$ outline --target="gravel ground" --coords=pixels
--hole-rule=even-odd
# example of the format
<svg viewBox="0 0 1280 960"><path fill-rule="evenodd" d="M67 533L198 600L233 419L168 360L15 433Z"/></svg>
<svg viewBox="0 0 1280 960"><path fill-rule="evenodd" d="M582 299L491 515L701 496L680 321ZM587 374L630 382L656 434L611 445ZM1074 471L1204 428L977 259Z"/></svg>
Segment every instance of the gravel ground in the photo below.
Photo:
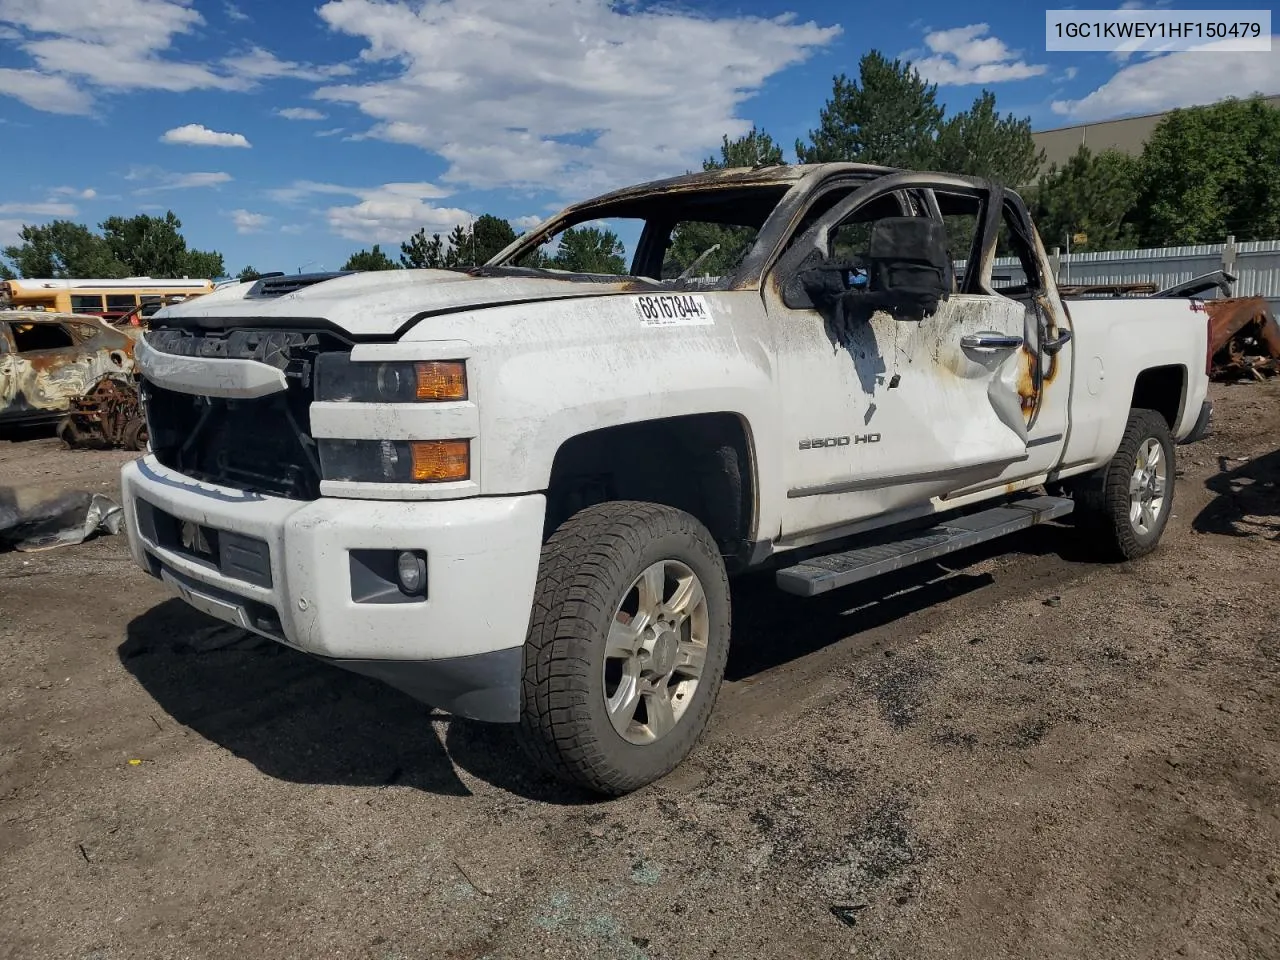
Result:
<svg viewBox="0 0 1280 960"><path fill-rule="evenodd" d="M1134 565L1097 565L1069 529L1047 528L884 583L806 602L776 593L765 578L739 583L731 670L709 734L688 762L663 782L624 799L602 803L546 781L524 765L509 729L450 719L390 690L195 614L130 565L122 536L40 554L0 553L0 957L137 958L353 957L380 960L491 958L983 957L1250 958L1280 957L1280 715L1275 624L1280 603L1280 383L1215 388L1215 435L1181 451L1175 517L1160 552ZM44 482L109 492L124 454L63 451L52 439L0 444L0 484Z"/></svg>

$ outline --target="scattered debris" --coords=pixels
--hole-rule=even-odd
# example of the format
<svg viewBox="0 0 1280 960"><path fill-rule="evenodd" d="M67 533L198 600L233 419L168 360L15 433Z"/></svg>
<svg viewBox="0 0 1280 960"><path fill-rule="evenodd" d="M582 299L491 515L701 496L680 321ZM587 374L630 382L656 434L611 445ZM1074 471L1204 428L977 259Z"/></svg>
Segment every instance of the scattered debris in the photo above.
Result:
<svg viewBox="0 0 1280 960"><path fill-rule="evenodd" d="M851 928L856 925L857 915L862 911L868 908L869 904L862 902L857 903L833 904L830 908L830 912L845 925Z"/></svg>
<svg viewBox="0 0 1280 960"><path fill-rule="evenodd" d="M473 889L486 896L493 896L494 890L477 882L463 866L461 862L455 859L453 862L455 867Z"/></svg>
<svg viewBox="0 0 1280 960"><path fill-rule="evenodd" d="M89 856L83 843L78 843L77 846L82 857L87 864L92 862Z"/></svg>
<svg viewBox="0 0 1280 960"><path fill-rule="evenodd" d="M99 381L90 392L73 400L71 412L59 423L58 434L68 447L100 446L117 447L138 451L145 450L148 440L146 421L141 408L136 381L119 376L108 376Z"/></svg>
<svg viewBox="0 0 1280 960"><path fill-rule="evenodd" d="M8 545L21 552L33 552L81 543L96 533L118 534L123 525L123 509L117 502L105 496L82 491L67 492L51 496L29 488L0 487L0 546Z"/></svg>
<svg viewBox="0 0 1280 960"><path fill-rule="evenodd" d="M1055 595L1047 598L1042 603L1048 607L1057 607L1061 606L1062 601L1060 596Z"/></svg>
<svg viewBox="0 0 1280 960"><path fill-rule="evenodd" d="M1280 373L1280 327L1272 314L1267 300L1260 297L1209 300L1202 306L1209 316L1209 351L1212 358L1211 377L1222 382L1248 379L1261 380Z"/></svg>

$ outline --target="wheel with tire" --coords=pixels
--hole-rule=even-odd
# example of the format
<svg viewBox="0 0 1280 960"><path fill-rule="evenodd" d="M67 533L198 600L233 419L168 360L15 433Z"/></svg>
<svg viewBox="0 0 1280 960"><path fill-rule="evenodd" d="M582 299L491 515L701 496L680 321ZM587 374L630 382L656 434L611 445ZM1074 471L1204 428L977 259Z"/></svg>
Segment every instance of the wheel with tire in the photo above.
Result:
<svg viewBox="0 0 1280 960"><path fill-rule="evenodd" d="M126 449L133 451L145 451L147 447L149 436L147 424L144 418L139 417L132 420L125 426L122 438L122 446Z"/></svg>
<svg viewBox="0 0 1280 960"><path fill-rule="evenodd" d="M1174 500L1175 447L1167 421L1159 412L1146 409L1133 409L1130 413L1121 443L1108 465L1085 478L1075 488L1077 504L1076 512L1084 527L1101 541L1107 554L1116 559L1131 560L1146 555L1156 548L1167 524Z"/></svg>
<svg viewBox="0 0 1280 960"><path fill-rule="evenodd" d="M663 777L686 757L706 727L723 678L731 629L730 593L724 563L713 537L695 517L676 509L644 502L612 502L586 507L562 524L543 546L532 617L525 648L520 739L529 755L558 778L606 795L623 795Z"/></svg>
<svg viewBox="0 0 1280 960"><path fill-rule="evenodd" d="M82 438L70 417L64 417L58 424L56 430L57 436L65 445L68 449L74 449L79 446Z"/></svg>

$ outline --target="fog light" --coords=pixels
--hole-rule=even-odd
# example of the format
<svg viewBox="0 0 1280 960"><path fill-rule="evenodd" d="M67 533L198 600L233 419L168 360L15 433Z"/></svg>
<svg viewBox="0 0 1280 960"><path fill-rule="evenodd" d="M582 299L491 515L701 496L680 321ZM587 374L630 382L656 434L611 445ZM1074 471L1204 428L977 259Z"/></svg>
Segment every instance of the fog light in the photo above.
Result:
<svg viewBox="0 0 1280 960"><path fill-rule="evenodd" d="M414 552L406 551L399 554L397 561L397 573L400 586L403 592L409 595L422 594L426 584L426 563L425 558Z"/></svg>

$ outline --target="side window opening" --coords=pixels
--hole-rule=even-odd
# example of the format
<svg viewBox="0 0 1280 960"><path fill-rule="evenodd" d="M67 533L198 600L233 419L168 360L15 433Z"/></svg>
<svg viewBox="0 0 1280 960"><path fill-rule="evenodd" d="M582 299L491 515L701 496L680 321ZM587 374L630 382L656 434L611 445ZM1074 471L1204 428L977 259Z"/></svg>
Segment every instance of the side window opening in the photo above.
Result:
<svg viewBox="0 0 1280 960"><path fill-rule="evenodd" d="M935 192L946 234L948 251L952 263L956 264L956 283L958 292L971 293L979 290L975 262L981 251L981 226L984 218L985 204L982 198L975 195Z"/></svg>
<svg viewBox="0 0 1280 960"><path fill-rule="evenodd" d="M861 206L831 231L827 254L833 258L844 258L852 256L866 256L869 252L872 229L875 222L884 219L908 216L896 194L890 194L875 199Z"/></svg>
<svg viewBox="0 0 1280 960"><path fill-rule="evenodd" d="M62 325L47 323L24 323L19 321L10 324L16 350L19 354L33 352L61 349L74 346L74 341L70 333Z"/></svg>
<svg viewBox="0 0 1280 960"><path fill-rule="evenodd" d="M1026 232L1027 228L1016 207L1012 202L1006 201L1003 206L996 249L996 258L1016 258L1021 271L1005 266L997 266L993 269L991 285L993 290L1002 296L1021 301L1030 300L1043 291L1043 280L1041 276L1032 238Z"/></svg>

